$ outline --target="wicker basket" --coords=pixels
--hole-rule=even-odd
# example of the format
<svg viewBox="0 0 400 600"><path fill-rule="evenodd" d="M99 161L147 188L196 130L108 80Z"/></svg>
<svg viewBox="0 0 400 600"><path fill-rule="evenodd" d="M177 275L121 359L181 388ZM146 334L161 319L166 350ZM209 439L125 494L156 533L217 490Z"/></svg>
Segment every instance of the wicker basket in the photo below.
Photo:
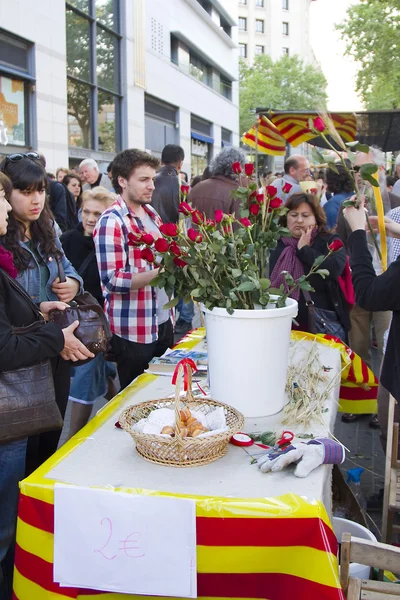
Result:
<svg viewBox="0 0 400 600"><path fill-rule="evenodd" d="M136 444L136 450L143 458L157 464L178 467L190 467L204 465L216 460L226 454L228 443L233 434L241 430L244 424L244 418L242 414L231 406L209 399L194 399L192 393L192 372L190 366L179 364L178 373L176 380L175 398L165 398L144 402L131 406L124 410L120 416L119 421L122 428L131 435ZM179 411L183 408L201 410L206 414L218 407L223 407L227 425L229 429L225 432L202 438L181 437L179 426L176 426L176 433L174 437L140 433L134 431L133 427L140 419L148 417L152 411L161 408L174 408L176 424L180 421ZM186 398L180 395L181 381L185 374Z"/></svg>

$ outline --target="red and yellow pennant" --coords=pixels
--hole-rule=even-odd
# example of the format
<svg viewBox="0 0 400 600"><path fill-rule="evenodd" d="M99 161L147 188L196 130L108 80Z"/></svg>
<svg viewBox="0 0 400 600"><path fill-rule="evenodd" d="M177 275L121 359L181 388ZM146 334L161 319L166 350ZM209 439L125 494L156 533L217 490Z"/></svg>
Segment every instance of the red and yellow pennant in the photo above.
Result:
<svg viewBox="0 0 400 600"><path fill-rule="evenodd" d="M261 116L258 120L258 131L256 131L256 124L246 133L242 136L242 142L253 148L270 155L284 156L286 151L286 142L278 130L267 117Z"/></svg>

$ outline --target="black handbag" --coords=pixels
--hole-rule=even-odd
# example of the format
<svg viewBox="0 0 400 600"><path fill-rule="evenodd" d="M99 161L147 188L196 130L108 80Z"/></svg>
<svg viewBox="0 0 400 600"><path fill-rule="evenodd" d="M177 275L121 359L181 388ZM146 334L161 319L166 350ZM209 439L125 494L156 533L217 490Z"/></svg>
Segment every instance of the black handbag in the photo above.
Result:
<svg viewBox="0 0 400 600"><path fill-rule="evenodd" d="M63 425L63 420L55 399L55 394L51 363L49 359L36 364L8 371L0 371L0 443L7 443L49 431L61 429ZM45 324L37 307L32 301L30 297L18 283L4 272L10 283L26 300L33 308L39 320L26 327L12 328L13 335L28 335L41 329Z"/></svg>
<svg viewBox="0 0 400 600"><path fill-rule="evenodd" d="M320 333L331 335L337 337L343 341L346 341L347 335L345 330L336 312L328 309L316 308L309 292L305 290L302 290L306 303L308 314L308 331L315 334Z"/></svg>
<svg viewBox="0 0 400 600"><path fill-rule="evenodd" d="M62 328L66 328L78 319L79 325L73 334L96 356L100 353L107 352L112 335L107 319L102 308L95 298L88 291L82 294L78 295L69 304L70 306L64 310L60 310L56 309L49 311L49 320L56 322ZM57 258L59 277L60 282L65 282L66 278L61 259ZM85 360L74 362L74 366L79 366L93 359L89 358Z"/></svg>

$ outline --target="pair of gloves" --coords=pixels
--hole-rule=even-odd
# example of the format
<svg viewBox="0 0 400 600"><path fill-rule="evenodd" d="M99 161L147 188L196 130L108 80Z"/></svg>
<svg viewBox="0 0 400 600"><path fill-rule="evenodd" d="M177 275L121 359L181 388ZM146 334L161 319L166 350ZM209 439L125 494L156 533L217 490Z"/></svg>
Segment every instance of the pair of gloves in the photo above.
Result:
<svg viewBox="0 0 400 600"><path fill-rule="evenodd" d="M260 456L257 461L258 468L264 473L279 471L290 464L297 463L294 473L298 477L307 477L312 470L323 464L340 464L344 462L345 458L345 451L343 445L333 440L326 438L318 438L312 440L307 443L290 444L287 448L281 451L267 453Z"/></svg>

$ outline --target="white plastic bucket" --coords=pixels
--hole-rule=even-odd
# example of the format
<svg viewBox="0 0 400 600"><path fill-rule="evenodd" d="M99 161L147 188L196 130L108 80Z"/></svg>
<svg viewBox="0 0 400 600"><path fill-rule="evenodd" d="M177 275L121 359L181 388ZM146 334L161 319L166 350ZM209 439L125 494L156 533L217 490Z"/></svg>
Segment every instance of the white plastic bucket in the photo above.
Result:
<svg viewBox="0 0 400 600"><path fill-rule="evenodd" d="M339 543L341 543L342 535L344 533L349 533L353 536L377 542L376 536L369 530L365 527L355 522L345 519L337 517L332 517L332 523L334 532ZM350 563L350 577L362 579L368 579L370 574L370 567L368 566L357 563Z"/></svg>
<svg viewBox="0 0 400 600"><path fill-rule="evenodd" d="M285 307L250 310L237 309L231 316L224 308L215 308L211 311L203 307L207 335L208 357L211 395L213 399L229 404L243 413L245 417L265 417L280 412L284 406L291 324L298 311L298 303L289 297Z"/></svg>

